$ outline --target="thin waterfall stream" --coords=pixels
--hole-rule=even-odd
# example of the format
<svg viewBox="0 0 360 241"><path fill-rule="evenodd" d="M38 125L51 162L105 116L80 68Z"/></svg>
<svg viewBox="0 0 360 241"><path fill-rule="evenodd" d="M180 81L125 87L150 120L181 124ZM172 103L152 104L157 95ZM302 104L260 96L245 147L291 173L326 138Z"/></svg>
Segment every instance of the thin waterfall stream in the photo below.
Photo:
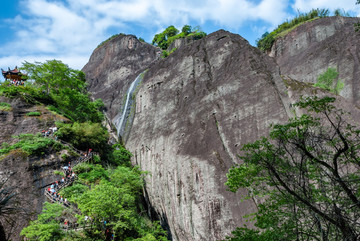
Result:
<svg viewBox="0 0 360 241"><path fill-rule="evenodd" d="M144 75L145 71L141 73L137 76L137 77L131 84L126 94L126 99L124 107L123 107L121 112L118 113L114 119L113 123L115 124L117 131L117 135L122 137L124 135L126 127L127 120L131 117L131 113L133 106L134 101L133 95L137 87L142 80Z"/></svg>

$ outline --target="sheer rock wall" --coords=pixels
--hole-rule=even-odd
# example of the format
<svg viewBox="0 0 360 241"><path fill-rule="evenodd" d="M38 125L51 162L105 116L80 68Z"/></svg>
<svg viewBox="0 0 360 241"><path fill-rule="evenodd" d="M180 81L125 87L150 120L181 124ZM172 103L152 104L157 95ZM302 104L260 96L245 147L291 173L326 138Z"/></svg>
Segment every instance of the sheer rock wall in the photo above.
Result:
<svg viewBox="0 0 360 241"><path fill-rule="evenodd" d="M359 79L360 73L360 53L359 49L360 43L360 33L355 31L354 24L359 22L359 18L339 17L327 17L305 23L296 28L286 35L275 42L269 55L275 58L277 63L281 69L281 73L299 81L315 83L319 75L323 73L330 67L336 68L339 73L339 79L345 82L345 86L340 95L360 106L360 83Z"/></svg>
<svg viewBox="0 0 360 241"><path fill-rule="evenodd" d="M158 59L161 53L160 49L147 43L141 42L133 35L126 35L120 34L120 35L106 42L94 50L87 64L83 67L82 71L86 74L86 79L89 84L88 89L92 94L93 99L101 98L105 104L107 117L112 120L118 113L124 101L124 96L132 81L142 72Z"/></svg>
<svg viewBox="0 0 360 241"><path fill-rule="evenodd" d="M245 222L243 215L256 211L256 205L253 200L241 202L240 197L244 190L236 194L225 190L226 173L233 164L239 162L237 156L241 145L267 134L270 123L286 120L288 116L286 111L288 104L284 85L276 65L270 58L251 46L240 36L221 30L209 35L205 38L180 48L168 57L154 64L145 75L144 80L136 97L136 107L135 118L126 147L134 154L133 162L151 173L146 179L146 189L150 202L161 217L166 217L166 221L169 226L174 240L217 240L225 238L235 227Z"/></svg>
<svg viewBox="0 0 360 241"><path fill-rule="evenodd" d="M250 45L240 36L221 30L211 34L204 38L193 42L179 44L177 50L164 59L158 59L156 47L137 48L133 51L128 49L128 42L134 37L122 36L95 50L89 62L84 68L90 88L95 98L102 98L108 108L106 113L111 120L117 115L129 85L142 70L148 69L136 95L135 116L126 146L134 155L132 161L150 174L146 178L145 196L154 210L169 228L173 240L215 240L224 239L235 227L245 223L243 215L256 211L256 200L239 201L244 189L235 194L225 190L226 173L231 166L240 161L237 156L242 145L268 134L270 124L285 121L291 116L290 104L295 102L301 95L329 95L323 91L297 81L314 83L318 75L330 67L336 67L346 85L341 94L350 101L342 100L348 111L355 107L351 103L358 103L358 38L352 25L358 20L353 18L331 17L317 20L303 24L276 42L269 57Z"/></svg>

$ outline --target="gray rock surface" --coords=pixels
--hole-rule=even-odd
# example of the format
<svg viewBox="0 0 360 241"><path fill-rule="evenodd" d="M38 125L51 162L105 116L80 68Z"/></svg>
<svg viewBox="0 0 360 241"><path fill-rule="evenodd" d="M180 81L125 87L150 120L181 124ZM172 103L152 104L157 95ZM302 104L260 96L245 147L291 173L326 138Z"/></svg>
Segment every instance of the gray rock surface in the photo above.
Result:
<svg viewBox="0 0 360 241"><path fill-rule="evenodd" d="M357 19L345 18L326 18L307 23L297 28L276 43L269 57L250 45L240 36L221 30L211 34L200 40L188 43L173 42L178 49L165 59L156 59L156 48L146 46L145 50L129 51L128 44L132 36L122 36L95 50L89 62L84 68L90 88L96 98L103 98L108 109L106 113L112 122L117 114L129 85L142 70L148 69L137 92L134 120L125 145L134 155L132 161L150 174L146 178L145 196L151 206L171 232L171 238L178 241L195 240L215 240L224 239L236 227L245 223L244 215L256 211L257 200L240 201L240 196L247 190L241 190L235 194L228 191L224 185L228 168L241 161L236 157L242 145L268 134L270 124L286 121L291 114L290 107L301 95L328 95L330 94L303 82L315 82L317 76L329 67L336 66L346 84L341 94L351 101L341 100L344 109L356 111L355 119L360 116L351 102L357 102L358 87L354 86L357 82L358 66L357 39L353 31L353 24ZM132 61L142 60L141 56L150 56L136 66ZM112 56L124 56L117 59Z"/></svg>
<svg viewBox="0 0 360 241"><path fill-rule="evenodd" d="M144 80L136 97L136 109L135 118L126 147L134 154L133 162L151 174L146 178L146 189L149 199L157 213L166 218L174 240L217 240L225 238L236 227L245 222L243 215L256 211L256 203L252 200L241 202L240 195L247 191L243 190L236 194L225 190L226 173L233 164L239 162L237 156L241 145L267 134L270 123L287 120L288 116L287 112L288 100L285 94L285 86L279 74L278 68L272 59L251 46L240 36L221 30L209 35L205 38L180 48L169 56L153 65L145 75Z"/></svg>
<svg viewBox="0 0 360 241"><path fill-rule="evenodd" d="M299 81L315 83L319 75L323 73L330 67L336 68L339 73L339 79L345 82L345 86L340 95L350 100L360 106L360 84L359 80L360 70L359 56L360 38L359 32L355 32L354 23L360 22L358 18L340 17L327 17L305 23L296 28L282 38L278 39L273 46L270 55L275 58L277 63L280 67L281 73Z"/></svg>
<svg viewBox="0 0 360 241"><path fill-rule="evenodd" d="M124 96L132 81L151 64L158 59L161 53L160 49L147 43L141 42L133 35L126 35L120 34L120 35L106 42L94 50L90 58L88 63L84 66L82 70L86 75L87 82L89 83L88 90L91 92L94 99L101 98L105 104L107 116L112 120L120 110L122 105L124 104Z"/></svg>

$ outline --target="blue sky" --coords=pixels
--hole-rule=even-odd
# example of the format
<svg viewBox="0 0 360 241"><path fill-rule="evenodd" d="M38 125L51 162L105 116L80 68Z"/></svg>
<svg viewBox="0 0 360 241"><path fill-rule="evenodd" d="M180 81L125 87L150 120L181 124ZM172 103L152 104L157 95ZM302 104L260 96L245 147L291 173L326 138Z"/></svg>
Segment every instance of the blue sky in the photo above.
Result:
<svg viewBox="0 0 360 241"><path fill-rule="evenodd" d="M133 34L150 42L155 34L164 30L167 26L172 25L180 29L184 25L198 26L208 34L220 29L224 29L240 35L254 45L256 40L265 32L273 30L279 24L295 16L298 11L307 12L313 8L327 8L331 11L338 8L343 9L353 16L359 16L360 10L360 5L355 5L356 0L293 0L289 1L281 0L6 0L2 0L0 8L0 68L6 69L21 65L25 61L31 62L58 59L75 69L81 69L87 62L92 52L98 44L117 33Z"/></svg>

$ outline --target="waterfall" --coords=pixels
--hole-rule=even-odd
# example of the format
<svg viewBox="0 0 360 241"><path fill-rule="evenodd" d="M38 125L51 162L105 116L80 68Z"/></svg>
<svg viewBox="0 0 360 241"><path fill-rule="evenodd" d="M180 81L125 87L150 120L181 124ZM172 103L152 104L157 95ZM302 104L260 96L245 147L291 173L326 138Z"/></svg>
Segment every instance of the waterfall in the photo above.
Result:
<svg viewBox="0 0 360 241"><path fill-rule="evenodd" d="M126 128L126 123L131 113L132 106L134 101L132 97L137 87L143 78L145 71L141 73L137 76L137 77L131 84L126 94L126 101L124 106L120 112L118 113L114 119L113 123L115 124L117 131L117 135L122 137L124 133Z"/></svg>

